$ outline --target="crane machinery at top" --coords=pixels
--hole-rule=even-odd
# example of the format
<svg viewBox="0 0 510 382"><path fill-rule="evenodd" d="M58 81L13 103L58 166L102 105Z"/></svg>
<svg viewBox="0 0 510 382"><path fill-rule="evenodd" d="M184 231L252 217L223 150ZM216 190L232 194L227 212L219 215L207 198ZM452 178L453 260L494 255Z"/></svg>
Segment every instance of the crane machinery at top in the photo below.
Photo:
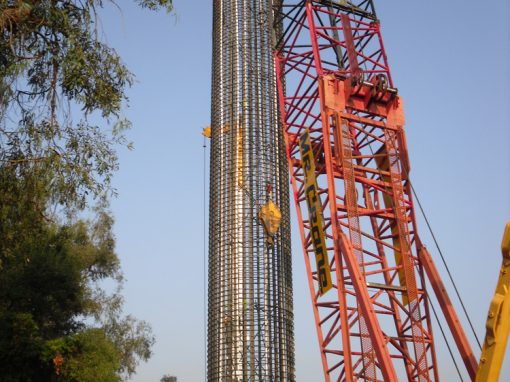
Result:
<svg viewBox="0 0 510 382"><path fill-rule="evenodd" d="M406 140L403 102L392 79L373 0L214 0L212 116L211 128L204 133L211 138L210 221L207 379L211 382L271 381L288 382L295 381L288 188L288 168L296 209L325 381L440 381L432 326L430 295L435 294L470 378L482 382L498 371L510 325L508 276L501 277L490 311L480 369L433 260L420 239L416 221ZM509 267L510 230L504 237L502 274Z"/></svg>

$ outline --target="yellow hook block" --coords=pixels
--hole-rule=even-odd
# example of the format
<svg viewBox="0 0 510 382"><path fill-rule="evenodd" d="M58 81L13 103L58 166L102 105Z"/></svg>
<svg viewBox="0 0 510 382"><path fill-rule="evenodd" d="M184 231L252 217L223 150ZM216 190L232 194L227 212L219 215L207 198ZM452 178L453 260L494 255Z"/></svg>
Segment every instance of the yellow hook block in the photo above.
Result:
<svg viewBox="0 0 510 382"><path fill-rule="evenodd" d="M212 127L208 126L204 128L202 132L202 135L207 138L211 138L212 133L211 128Z"/></svg>
<svg viewBox="0 0 510 382"><path fill-rule="evenodd" d="M273 237L278 230L281 222L281 212L275 203L271 199L267 203L260 208L258 216L261 223L267 236L267 240L270 245L274 244L273 243Z"/></svg>

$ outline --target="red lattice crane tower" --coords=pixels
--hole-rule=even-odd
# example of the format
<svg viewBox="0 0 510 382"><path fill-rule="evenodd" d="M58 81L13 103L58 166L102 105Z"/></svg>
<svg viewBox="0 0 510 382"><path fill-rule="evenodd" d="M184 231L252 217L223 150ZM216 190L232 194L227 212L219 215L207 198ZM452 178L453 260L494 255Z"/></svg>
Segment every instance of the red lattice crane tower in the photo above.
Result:
<svg viewBox="0 0 510 382"><path fill-rule="evenodd" d="M371 1L284 1L279 5L275 24L280 36L275 54L279 99L288 159L318 337L326 381L398 381L439 381L425 276L429 278L470 375L474 376L477 364L436 270L418 237L409 174L410 168L405 137L403 104L392 79L377 18Z"/></svg>

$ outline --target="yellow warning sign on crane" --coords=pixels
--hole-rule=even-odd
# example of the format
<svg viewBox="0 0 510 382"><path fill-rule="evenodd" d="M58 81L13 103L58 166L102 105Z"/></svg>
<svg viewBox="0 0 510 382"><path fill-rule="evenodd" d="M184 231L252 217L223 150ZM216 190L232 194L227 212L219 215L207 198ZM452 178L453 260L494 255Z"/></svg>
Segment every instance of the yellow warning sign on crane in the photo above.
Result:
<svg viewBox="0 0 510 382"><path fill-rule="evenodd" d="M317 270L317 275L319 282L319 294L322 295L332 288L331 274L324 232L321 203L318 188L315 172L315 165L309 132L307 128L299 137L299 142L301 157L301 163L305 176L305 195L307 203L310 228L310 236L313 244L315 255Z"/></svg>

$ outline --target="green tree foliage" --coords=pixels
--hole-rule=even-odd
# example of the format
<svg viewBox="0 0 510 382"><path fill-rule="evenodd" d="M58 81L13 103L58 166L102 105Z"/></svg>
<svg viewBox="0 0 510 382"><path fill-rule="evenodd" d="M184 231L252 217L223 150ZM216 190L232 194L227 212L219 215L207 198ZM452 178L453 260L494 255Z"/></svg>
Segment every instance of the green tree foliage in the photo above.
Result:
<svg viewBox="0 0 510 382"><path fill-rule="evenodd" d="M54 201L70 207L84 208L90 196L104 196L109 189L112 174L117 168L117 158L113 147L117 144L127 144L121 132L131 125L128 121L120 117L121 106L127 101L125 90L133 83L133 76L115 51L99 39L100 34L98 10L108 3L117 4L112 0L0 0L0 159L5 165L44 168L50 166L54 173L50 191ZM164 9L168 11L172 10L172 0L135 0L141 7L153 10ZM109 133L90 122L90 117L95 115L104 119L110 126ZM73 114L78 114L78 118L73 118Z"/></svg>
<svg viewBox="0 0 510 382"><path fill-rule="evenodd" d="M62 337L46 343L44 349L43 358L48 364L52 363L53 369L50 378L55 379L74 381L93 382L99 381L104 382L115 382L120 380L117 371L120 366L119 354L114 344L102 329L93 328L85 330L73 335Z"/></svg>
<svg viewBox="0 0 510 382"><path fill-rule="evenodd" d="M115 51L98 38L102 34L98 27L100 10L111 0L0 0L0 381L118 381L130 376L140 361L149 359L154 340L148 324L122 314L122 275L112 232L113 218L108 212L108 198L112 193L111 178L118 166L115 147L128 144L122 133L131 123L121 117L121 108L127 103L126 90L133 82L133 76ZM141 8L171 11L172 0L134 0ZM83 211L88 219L80 219Z"/></svg>
<svg viewBox="0 0 510 382"><path fill-rule="evenodd" d="M114 251L113 220L106 211L97 208L94 221L75 220L62 223L53 221L40 214L35 204L31 203L35 191L45 188L46 178L40 178L31 193L22 192L31 188L24 183L27 178L5 173L12 170L1 169L0 174L0 201L10 197L9 203L1 203L0 221L17 223L0 225L0 248L3 260L0 276L0 381L117 381L134 373L138 362L149 358L154 339L147 323L122 314L122 298L120 294L122 279L118 258ZM107 279L116 281L120 287L108 294L101 285ZM41 195L37 195L38 203L44 203Z"/></svg>

